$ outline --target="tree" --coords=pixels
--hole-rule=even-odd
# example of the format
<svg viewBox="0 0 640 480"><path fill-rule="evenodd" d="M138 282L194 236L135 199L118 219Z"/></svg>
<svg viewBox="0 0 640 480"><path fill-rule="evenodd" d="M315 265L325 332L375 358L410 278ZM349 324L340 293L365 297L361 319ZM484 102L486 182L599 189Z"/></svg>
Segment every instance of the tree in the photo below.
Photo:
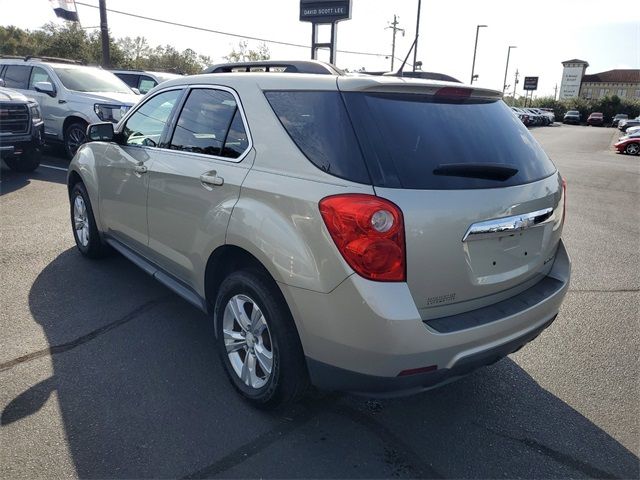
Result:
<svg viewBox="0 0 640 480"><path fill-rule="evenodd" d="M151 50L151 49L145 37L138 36L134 38L128 37L128 36L117 41L119 47L123 52L126 64L131 68L136 69L141 69Z"/></svg>
<svg viewBox="0 0 640 480"><path fill-rule="evenodd" d="M228 61L233 63L253 61L270 60L270 52L268 46L263 42L259 44L256 50L249 49L247 41L241 41L238 45L238 51L234 47L230 53L224 57Z"/></svg>

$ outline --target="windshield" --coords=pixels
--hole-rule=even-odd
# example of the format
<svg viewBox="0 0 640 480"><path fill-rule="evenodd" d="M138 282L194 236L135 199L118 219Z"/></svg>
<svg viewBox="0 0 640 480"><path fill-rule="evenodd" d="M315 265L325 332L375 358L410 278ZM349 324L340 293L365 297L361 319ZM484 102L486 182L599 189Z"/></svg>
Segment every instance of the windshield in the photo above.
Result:
<svg viewBox="0 0 640 480"><path fill-rule="evenodd" d="M579 115L579 112L577 111L569 111L568 110L567 115Z"/></svg>
<svg viewBox="0 0 640 480"><path fill-rule="evenodd" d="M54 70L63 84L67 89L82 92L95 92L124 93L131 94L132 90L120 79L110 72L96 68L88 67L83 68L71 67L55 67Z"/></svg>

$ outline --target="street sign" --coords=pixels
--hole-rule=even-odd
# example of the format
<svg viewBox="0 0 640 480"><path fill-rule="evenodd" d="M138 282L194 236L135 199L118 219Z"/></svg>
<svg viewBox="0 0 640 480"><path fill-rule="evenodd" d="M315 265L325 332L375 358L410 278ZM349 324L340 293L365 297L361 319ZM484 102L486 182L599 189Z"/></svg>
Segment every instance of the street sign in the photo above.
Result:
<svg viewBox="0 0 640 480"><path fill-rule="evenodd" d="M351 0L300 0L300 21L312 22L315 24L328 24L351 18Z"/></svg>
<svg viewBox="0 0 640 480"><path fill-rule="evenodd" d="M537 90L538 82L539 77L525 77L524 82L523 89L526 90L530 91Z"/></svg>

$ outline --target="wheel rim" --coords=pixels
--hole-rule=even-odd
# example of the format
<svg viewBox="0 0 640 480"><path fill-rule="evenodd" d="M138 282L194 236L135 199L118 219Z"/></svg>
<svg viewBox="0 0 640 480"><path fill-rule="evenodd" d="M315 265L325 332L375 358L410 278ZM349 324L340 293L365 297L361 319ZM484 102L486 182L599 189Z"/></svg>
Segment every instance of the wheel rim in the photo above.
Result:
<svg viewBox="0 0 640 480"><path fill-rule="evenodd" d="M254 389L259 389L268 383L273 369L273 346L269 329L266 319L255 301L245 295L240 294L232 297L226 305L223 318L223 334L226 351L233 370L240 380L247 386Z"/></svg>
<svg viewBox="0 0 640 480"><path fill-rule="evenodd" d="M637 154L640 149L640 147L636 144L631 144L626 147L626 149L627 153L632 154Z"/></svg>
<svg viewBox="0 0 640 480"><path fill-rule="evenodd" d="M69 129L67 136L67 148L71 154L75 154L77 150L86 140L86 136L82 129L77 127Z"/></svg>
<svg viewBox="0 0 640 480"><path fill-rule="evenodd" d="M73 212L74 224L74 228L76 233L76 237L81 245L85 248L89 242L89 224L86 205L81 195L76 195L74 202L74 208Z"/></svg>

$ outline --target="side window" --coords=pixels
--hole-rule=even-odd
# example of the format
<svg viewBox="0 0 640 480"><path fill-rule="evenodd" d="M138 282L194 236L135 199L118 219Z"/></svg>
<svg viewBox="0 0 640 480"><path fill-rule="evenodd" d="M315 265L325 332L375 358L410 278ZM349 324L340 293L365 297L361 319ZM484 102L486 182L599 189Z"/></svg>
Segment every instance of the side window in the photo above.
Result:
<svg viewBox="0 0 640 480"><path fill-rule="evenodd" d="M243 141L248 144L239 114L239 122L231 129L235 132L225 145L227 136L237 111L237 104L232 94L226 91L210 89L193 89L190 94L180 114L170 145L171 149L180 150L204 154L237 158L243 151L237 151Z"/></svg>
<svg viewBox="0 0 640 480"><path fill-rule="evenodd" d="M8 88L27 89L31 70L31 67L18 65L8 65L4 74L5 86Z"/></svg>
<svg viewBox="0 0 640 480"><path fill-rule="evenodd" d="M139 83L138 87L137 87L141 94L145 94L157 85L157 82L152 78L144 75L140 75Z"/></svg>
<svg viewBox="0 0 640 480"><path fill-rule="evenodd" d="M39 67L33 67L29 83L29 90L35 90L34 85L38 82L48 82L55 85L47 72L43 68Z"/></svg>
<svg viewBox="0 0 640 480"><path fill-rule="evenodd" d="M127 121L122 132L124 139L125 145L153 146L157 146L174 107L183 90L171 90L154 96L135 111Z"/></svg>

